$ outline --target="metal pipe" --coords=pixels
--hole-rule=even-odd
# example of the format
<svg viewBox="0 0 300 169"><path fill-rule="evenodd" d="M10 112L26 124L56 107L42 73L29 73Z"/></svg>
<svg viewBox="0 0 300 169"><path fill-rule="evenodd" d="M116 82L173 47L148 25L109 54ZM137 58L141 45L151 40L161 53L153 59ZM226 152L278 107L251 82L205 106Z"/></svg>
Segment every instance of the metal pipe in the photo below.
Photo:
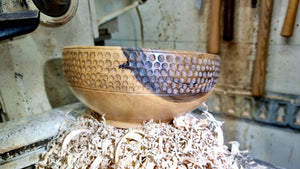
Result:
<svg viewBox="0 0 300 169"><path fill-rule="evenodd" d="M113 12L98 19L97 20L97 24L100 25L111 20L120 15L124 13L133 8L137 7L140 4L138 3L140 2L136 1L131 4L127 6L120 8L117 10Z"/></svg>
<svg viewBox="0 0 300 169"><path fill-rule="evenodd" d="M62 107L53 109L49 111L32 116L0 123L0 168L23 168L36 163L38 160L41 153L45 151L45 147L50 140L57 135L61 125L66 119L70 120L74 119L87 110L89 109L81 103L76 103L68 105Z"/></svg>
<svg viewBox="0 0 300 169"><path fill-rule="evenodd" d="M19 148L25 145L31 144L55 136L56 135L61 124L64 120L65 114L69 112L84 112L87 108L81 103L75 103L51 110L50 111L19 119L9 121L4 123L0 123L0 154L4 153L13 149Z"/></svg>
<svg viewBox="0 0 300 169"><path fill-rule="evenodd" d="M53 109L49 111L32 116L14 120L9 121L4 123L0 123L0 168L23 168L36 163L38 160L41 153L45 151L45 147L50 140L55 137L59 130L61 125L67 119L74 119L87 110L89 109L81 103L76 103Z"/></svg>

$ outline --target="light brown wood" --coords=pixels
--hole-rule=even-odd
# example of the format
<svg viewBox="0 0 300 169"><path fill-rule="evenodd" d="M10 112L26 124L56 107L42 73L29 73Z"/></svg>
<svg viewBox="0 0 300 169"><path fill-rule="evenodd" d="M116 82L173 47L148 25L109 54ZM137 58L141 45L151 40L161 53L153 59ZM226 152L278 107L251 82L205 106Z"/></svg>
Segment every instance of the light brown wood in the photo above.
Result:
<svg viewBox="0 0 300 169"><path fill-rule="evenodd" d="M63 50L63 70L70 89L79 100L99 114L105 114L105 117L109 123L118 127L130 127L138 125L144 121L148 121L152 119L156 121L169 122L175 117L190 112L200 104L210 95L217 81L220 71L220 57L216 55L193 52L169 50L163 50L132 48L110 47L68 47Z"/></svg>
<svg viewBox="0 0 300 169"><path fill-rule="evenodd" d="M286 14L285 19L281 32L281 36L288 37L292 36L293 34L293 33L295 22L297 11L298 10L299 0L289 0L289 2Z"/></svg>
<svg viewBox="0 0 300 169"><path fill-rule="evenodd" d="M263 96L265 91L264 92L265 88L266 66L268 53L269 39L270 30L273 5L273 0L262 0L264 1L260 1L260 6L259 21L259 25L257 45L256 57L253 68L252 85L252 92L253 96Z"/></svg>
<svg viewBox="0 0 300 169"><path fill-rule="evenodd" d="M210 23L208 39L207 50L208 53L217 54L219 54L220 50L220 20L221 4L221 0L211 0L210 18L208 19Z"/></svg>

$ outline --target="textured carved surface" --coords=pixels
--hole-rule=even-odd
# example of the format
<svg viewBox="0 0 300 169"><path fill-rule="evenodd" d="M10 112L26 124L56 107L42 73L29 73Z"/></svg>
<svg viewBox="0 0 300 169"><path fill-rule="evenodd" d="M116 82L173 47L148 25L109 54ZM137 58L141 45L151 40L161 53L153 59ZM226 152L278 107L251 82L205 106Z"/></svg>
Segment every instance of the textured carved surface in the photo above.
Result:
<svg viewBox="0 0 300 169"><path fill-rule="evenodd" d="M120 54L114 51L106 51L104 50L96 52L97 51L91 51L87 49L78 50L74 49L75 50L68 50L64 52L63 65L64 72L67 79L69 85L76 87L89 89L94 90L102 90L114 92L132 92L134 91L139 92L143 92L143 87L139 84L135 84L131 82L135 78L133 74L130 75L127 71L119 68L119 67L122 62L126 61L126 58L120 58Z"/></svg>
<svg viewBox="0 0 300 169"><path fill-rule="evenodd" d="M215 84L218 78L220 70L220 60L219 56L194 52L176 51L145 49L113 47L70 47L63 50L63 70L66 78L71 90L78 99L92 109L101 114L105 114L108 123L118 127L132 127L141 124L143 121L152 119L156 121L167 122L171 121L175 117L187 113L198 107L200 103L206 100Z"/></svg>
<svg viewBox="0 0 300 169"><path fill-rule="evenodd" d="M164 52L156 50L137 50L130 48L116 48L108 50L69 49L64 51L63 66L65 75L69 84L75 87L84 88L94 90L103 90L113 92L136 93L142 94L150 92L161 95L177 96L194 95L203 95L209 92L215 86L220 70L220 61L218 56L196 53L190 53L184 52L180 53Z"/></svg>

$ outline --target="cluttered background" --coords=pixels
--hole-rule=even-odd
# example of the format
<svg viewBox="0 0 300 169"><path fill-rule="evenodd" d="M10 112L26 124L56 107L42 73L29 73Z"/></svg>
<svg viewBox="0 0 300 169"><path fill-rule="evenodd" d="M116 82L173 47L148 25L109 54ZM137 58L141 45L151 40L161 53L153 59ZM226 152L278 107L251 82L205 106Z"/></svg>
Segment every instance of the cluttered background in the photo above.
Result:
<svg viewBox="0 0 300 169"><path fill-rule="evenodd" d="M246 1L219 1L219 8L217 1L199 0L150 0L138 1L130 0L118 1L90 0L86 1L68 0L69 5L66 12L61 17L59 11L52 12L49 7L44 9L36 1L22 0L7 1L1 0L0 5L1 22L0 61L0 136L0 166L23 168L34 164L49 138L53 137L63 119L63 114L59 114L54 117L48 114L53 111L64 112L72 108L84 109L70 91L66 83L61 67L62 50L65 46L80 45L119 46L185 50L219 54L221 58L221 74L213 93L207 101L209 109L216 117L224 122L223 127L225 139L225 143L234 140L239 141L241 150L248 150L250 155L267 162L286 168L297 168L300 164L299 160L300 154L300 86L300 53L300 20L297 2L278 0ZM289 24L285 22L287 16L294 12L295 21L292 25L293 33L289 35L282 35L283 26ZM32 31L12 34L9 30L17 26L21 32L29 28L25 26L31 26ZM28 17L27 13L40 10L40 14L34 13ZM9 15L20 11L22 15ZM7 152L11 153L13 157L7 158ZM51 116L52 120L47 120Z"/></svg>

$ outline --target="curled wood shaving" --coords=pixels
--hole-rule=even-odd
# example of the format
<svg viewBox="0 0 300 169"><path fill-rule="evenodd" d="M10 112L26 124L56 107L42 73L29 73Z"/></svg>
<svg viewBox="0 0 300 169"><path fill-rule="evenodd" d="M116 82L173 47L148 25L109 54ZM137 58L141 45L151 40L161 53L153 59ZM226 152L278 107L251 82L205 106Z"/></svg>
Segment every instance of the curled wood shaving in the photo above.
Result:
<svg viewBox="0 0 300 169"><path fill-rule="evenodd" d="M129 139L134 140L138 142L142 140L141 139L144 134L145 133L139 132L141 131L133 130L135 131L130 131L121 138L116 147L115 154L115 163L118 163L119 159L119 157L121 154L121 144L127 140L125 139Z"/></svg>
<svg viewBox="0 0 300 169"><path fill-rule="evenodd" d="M101 161L103 160L103 156L98 156L93 162L90 167L90 169L97 169L100 165Z"/></svg>
<svg viewBox="0 0 300 169"><path fill-rule="evenodd" d="M87 132L90 130L84 129L80 129L72 131L65 137L65 138L62 145L62 150L65 150L70 141L75 137L83 132Z"/></svg>
<svg viewBox="0 0 300 169"><path fill-rule="evenodd" d="M223 135L221 127L222 123L215 120L212 115L205 111L199 119L190 114L184 115L174 119L172 124L156 123L152 121L146 122L138 129L121 129L105 124L105 120L103 116L103 121L99 121L94 118L88 113L84 116L78 118L76 122L70 122L59 134L56 140L49 144L48 151L41 158L36 168L89 168L93 169L100 168L143 168L147 169L168 168L180 169L191 168L233 168L234 157L223 144Z"/></svg>

